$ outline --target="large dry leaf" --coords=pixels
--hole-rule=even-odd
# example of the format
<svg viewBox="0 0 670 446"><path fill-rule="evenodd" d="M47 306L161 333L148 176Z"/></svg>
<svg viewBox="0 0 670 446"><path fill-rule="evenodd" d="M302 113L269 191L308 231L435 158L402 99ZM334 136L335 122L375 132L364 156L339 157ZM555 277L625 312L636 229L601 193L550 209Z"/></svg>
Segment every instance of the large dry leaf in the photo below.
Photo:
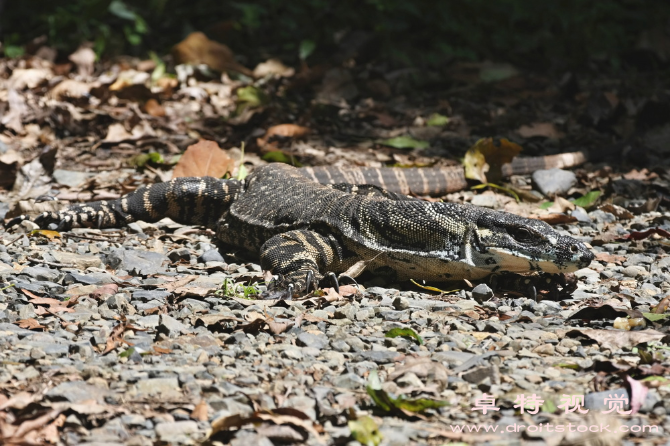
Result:
<svg viewBox="0 0 670 446"><path fill-rule="evenodd" d="M11 77L9 79L9 89L22 90L26 88L32 89L36 87L52 77L53 75L51 70L43 68L36 68L22 69L18 68L13 70Z"/></svg>
<svg viewBox="0 0 670 446"><path fill-rule="evenodd" d="M106 142L120 142L133 139L133 135L126 130L123 124L119 123L112 123L108 128L107 134L103 141Z"/></svg>
<svg viewBox="0 0 670 446"><path fill-rule="evenodd" d="M477 180L483 183L496 183L503 177L502 170L503 165L512 161L512 159L522 151L522 147L503 138L496 142L493 138L483 138L478 141L466 152L464 160L465 174L466 178Z"/></svg>
<svg viewBox="0 0 670 446"><path fill-rule="evenodd" d="M177 64L190 64L195 65L204 64L216 71L223 72L234 71L253 77L253 72L236 61L234 54L230 48L220 43L210 40L201 32L193 32L182 41L173 47L172 52L174 58Z"/></svg>
<svg viewBox="0 0 670 446"><path fill-rule="evenodd" d="M54 87L48 94L51 98L58 100L63 100L69 98L80 98L86 96L95 85L72 79L65 79Z"/></svg>
<svg viewBox="0 0 670 446"><path fill-rule="evenodd" d="M624 347L633 347L639 344L664 340L662 339L670 340L670 335L654 330L626 331L616 330L603 330L582 328L584 329L576 329L567 331L566 335L572 337L580 334L594 340L603 347L612 350L617 350Z"/></svg>
<svg viewBox="0 0 670 446"><path fill-rule="evenodd" d="M8 128L19 134L23 133L24 129L23 124L23 116L27 114L29 110L26 104L25 98L14 89L10 89L7 94L7 98L9 106L9 111L0 118L0 124L2 124Z"/></svg>
<svg viewBox="0 0 670 446"><path fill-rule="evenodd" d="M265 62L259 63L254 70L253 73L255 77L260 78L267 76L286 77L292 77L295 73L295 69L285 66L280 60L276 59L270 59Z"/></svg>
<svg viewBox="0 0 670 446"><path fill-rule="evenodd" d="M517 129L517 133L524 138L539 137L551 138L556 139L560 138L564 136L564 134L556 129L553 123L534 123L530 125L524 125Z"/></svg>
<svg viewBox="0 0 670 446"><path fill-rule="evenodd" d="M221 149L216 142L206 140L202 140L195 144L189 146L175 167L173 174L173 178L182 177L196 177L211 176L217 178L221 178L227 173L231 173L235 166L235 161L229 157L227 153Z"/></svg>

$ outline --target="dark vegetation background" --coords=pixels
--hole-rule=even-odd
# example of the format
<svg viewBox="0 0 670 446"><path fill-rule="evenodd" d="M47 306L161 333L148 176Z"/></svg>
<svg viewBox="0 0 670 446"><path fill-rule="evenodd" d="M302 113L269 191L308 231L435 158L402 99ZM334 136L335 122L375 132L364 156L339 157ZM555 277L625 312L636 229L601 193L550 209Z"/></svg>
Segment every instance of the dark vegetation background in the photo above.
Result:
<svg viewBox="0 0 670 446"><path fill-rule="evenodd" d="M252 66L268 57L280 57L289 65L308 55L312 64L334 56L343 60L354 58L357 62L382 61L392 66L421 66L439 69L454 60L476 60L509 61L523 68L541 71L579 67L589 69L588 63L619 69L628 65L652 68L660 62L657 51L645 52L645 46L653 45L656 33L669 26L670 4L667 0L613 0L596 2L579 0L547 1L521 0L305 0L297 1L275 0L240 1L202 0L29 0L0 0L0 36L6 56L16 56L30 50L29 42L38 37L62 51L63 58L84 41L93 42L98 57L122 54L145 57L149 50L162 54L192 31L203 31L211 38L227 44L241 57L241 63Z"/></svg>

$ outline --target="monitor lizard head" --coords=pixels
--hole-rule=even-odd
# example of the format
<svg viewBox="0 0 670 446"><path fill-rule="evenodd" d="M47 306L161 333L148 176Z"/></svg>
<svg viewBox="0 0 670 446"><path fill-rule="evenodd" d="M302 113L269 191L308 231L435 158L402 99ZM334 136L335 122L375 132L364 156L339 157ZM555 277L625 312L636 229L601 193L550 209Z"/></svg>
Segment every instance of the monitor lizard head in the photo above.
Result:
<svg viewBox="0 0 670 446"><path fill-rule="evenodd" d="M588 266L595 257L592 251L583 243L572 237L560 234L546 223L539 220L525 218L505 212L487 211L480 214L476 220L475 236L479 261L491 266L492 272L523 272L534 271L550 273L569 273Z"/></svg>

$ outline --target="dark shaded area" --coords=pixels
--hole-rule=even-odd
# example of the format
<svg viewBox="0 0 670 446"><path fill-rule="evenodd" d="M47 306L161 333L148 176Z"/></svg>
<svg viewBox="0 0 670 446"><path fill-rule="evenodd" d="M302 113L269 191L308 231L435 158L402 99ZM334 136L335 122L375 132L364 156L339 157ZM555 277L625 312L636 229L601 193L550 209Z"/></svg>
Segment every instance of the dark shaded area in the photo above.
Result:
<svg viewBox="0 0 670 446"><path fill-rule="evenodd" d="M97 54L127 54L144 55L150 50L164 52L193 30L204 31L212 38L228 44L238 54L243 56L241 62L252 65L270 56L281 57L288 63L296 62L313 47L309 61L356 59L358 63L383 60L394 66L406 65L439 68L453 60L480 60L509 61L523 67L541 71L578 66L585 68L584 62L593 61L616 67L629 64L639 67L653 67L665 62L665 53L653 50L661 44L667 33L670 3L661 1L638 2L627 0L594 3L575 0L557 2L537 2L525 0L456 0L437 2L429 0L408 1L396 0L339 1L309 0L297 2L278 0L241 1L237 2L169 0L112 1L108 0L13 1L0 18L1 37L6 54L38 37L45 36L48 44L68 53L84 41L94 42Z"/></svg>

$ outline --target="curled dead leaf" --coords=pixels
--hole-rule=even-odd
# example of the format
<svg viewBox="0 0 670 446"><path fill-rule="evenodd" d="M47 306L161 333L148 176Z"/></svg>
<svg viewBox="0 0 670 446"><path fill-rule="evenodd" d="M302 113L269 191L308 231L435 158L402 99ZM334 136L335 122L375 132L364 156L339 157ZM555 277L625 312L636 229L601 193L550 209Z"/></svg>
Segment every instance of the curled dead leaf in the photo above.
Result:
<svg viewBox="0 0 670 446"><path fill-rule="evenodd" d="M230 48L225 45L207 38L205 34L201 32L193 32L182 41L173 47L172 52L174 59L177 64L190 64L195 65L204 64L216 71L221 72L235 71L251 77L253 77L253 72L236 61L234 54Z"/></svg>
<svg viewBox="0 0 670 446"><path fill-rule="evenodd" d="M227 173L232 173L235 166L235 161L213 141L201 140L193 145L189 146L178 162L173 172L173 178L182 177L196 177L211 176L217 178L221 178Z"/></svg>
<svg viewBox="0 0 670 446"><path fill-rule="evenodd" d="M516 132L524 138L540 137L556 139L563 137L564 135L562 132L558 131L553 123L533 123L533 124L521 126Z"/></svg>
<svg viewBox="0 0 670 446"><path fill-rule="evenodd" d="M166 112L163 106L158 103L155 99L151 98L144 105L144 111L151 116L158 117L162 117L166 115Z"/></svg>
<svg viewBox="0 0 670 446"><path fill-rule="evenodd" d="M270 127L262 138L257 138L257 144L264 150L276 150L279 145L277 142L284 139L297 140L303 138L310 133L310 129L309 128L293 124L281 124Z"/></svg>
<svg viewBox="0 0 670 446"><path fill-rule="evenodd" d="M492 138L483 138L478 141L466 152L464 160L465 174L466 178L470 179L477 180L483 183L497 183L503 178L502 167L503 165L512 161L514 157L522 151L522 147L515 143L511 142L506 139L495 140Z"/></svg>
<svg viewBox="0 0 670 446"><path fill-rule="evenodd" d="M295 73L295 69L285 66L280 60L276 59L271 59L260 63L254 68L253 73L254 77L259 78L268 76L285 77L292 77Z"/></svg>

